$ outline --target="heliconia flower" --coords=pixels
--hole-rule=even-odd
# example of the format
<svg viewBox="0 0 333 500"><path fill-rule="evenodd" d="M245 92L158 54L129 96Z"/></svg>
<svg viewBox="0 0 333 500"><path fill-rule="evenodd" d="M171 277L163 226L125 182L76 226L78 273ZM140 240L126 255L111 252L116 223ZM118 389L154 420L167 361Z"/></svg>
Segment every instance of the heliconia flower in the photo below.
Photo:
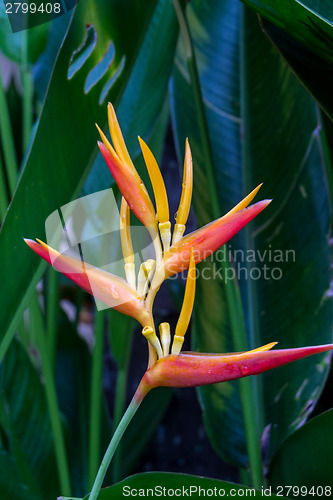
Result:
<svg viewBox="0 0 333 500"><path fill-rule="evenodd" d="M190 259L191 249L193 246L195 262L198 263L206 258L229 240L264 209L272 200L263 200L253 205L248 208L244 208L238 211L232 211L220 218L185 236L171 247L164 261L166 277L170 276L188 268Z"/></svg>
<svg viewBox="0 0 333 500"><path fill-rule="evenodd" d="M24 240L31 249L55 268L83 289L108 306L115 309L124 314L135 318L144 326L150 323L150 316L145 308L142 300L137 293L126 281L119 277L105 271L97 268L80 260L60 253L41 241L37 241L26 239Z"/></svg>

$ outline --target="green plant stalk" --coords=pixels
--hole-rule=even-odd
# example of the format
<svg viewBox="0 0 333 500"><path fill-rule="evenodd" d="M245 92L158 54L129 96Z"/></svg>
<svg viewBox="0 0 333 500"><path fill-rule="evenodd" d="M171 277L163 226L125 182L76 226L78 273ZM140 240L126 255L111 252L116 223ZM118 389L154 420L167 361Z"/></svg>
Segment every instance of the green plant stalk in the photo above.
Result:
<svg viewBox="0 0 333 500"><path fill-rule="evenodd" d="M93 351L92 362L91 388L90 407L89 438L89 488L92 486L97 472L100 459L101 431L102 390L103 353L104 341L104 323L105 315L103 310L95 313L95 327L94 331L95 343Z"/></svg>
<svg viewBox="0 0 333 500"><path fill-rule="evenodd" d="M56 460L61 489L64 495L70 495L71 490L69 470L65 446L65 443L57 397L55 384L54 373L50 362L47 338L46 337L42 316L36 292L32 298L30 304L30 322L31 328L34 332L36 337L41 358L42 369L44 378L46 398L50 417L51 426L54 442Z"/></svg>
<svg viewBox="0 0 333 500"><path fill-rule="evenodd" d="M0 225L5 215L9 202L4 172L4 168L2 163L1 156L0 157Z"/></svg>
<svg viewBox="0 0 333 500"><path fill-rule="evenodd" d="M28 42L29 30L27 29L22 31L22 42L21 65L21 73L23 92L23 119L22 124L23 152L25 152L28 146L33 122L32 97L33 97L32 86L32 82L31 73L28 64Z"/></svg>
<svg viewBox="0 0 333 500"><path fill-rule="evenodd" d="M132 344L133 332L132 323L130 320L129 325L131 330L128 342L123 364L118 368L117 376L115 397L114 416L114 432L119 424L123 415L125 406L126 397L126 393L128 374L130 356L130 352ZM112 473L112 482L114 483L120 480L121 467L122 451L121 443L120 443L114 458Z"/></svg>
<svg viewBox="0 0 333 500"><path fill-rule="evenodd" d="M57 339L57 324L58 302L58 273L54 268L50 267L47 274L47 288L46 286L47 298L46 323L47 327L47 336L49 344L49 354L51 366L54 368L55 364L56 343Z"/></svg>
<svg viewBox="0 0 333 500"><path fill-rule="evenodd" d="M179 23L185 47L185 51L194 99L201 141L204 154L208 182L212 206L212 214L214 219L218 218L221 214L214 173L214 162L210 142L209 134L198 73L193 44L185 15L180 5L179 0L173 0ZM244 378L239 380L240 394L245 428L247 451L249 459L250 471L252 484L256 488L261 488L263 482L261 452L260 447L259 431L257 419L252 418L256 413L254 398L254 392L251 380ZM248 350L248 346L245 323L241 298L237 280L235 278L227 283L225 288L234 347L236 351L244 351ZM225 264L228 268L231 264L227 259Z"/></svg>
<svg viewBox="0 0 333 500"><path fill-rule="evenodd" d="M96 478L89 496L88 500L96 500L98 496L103 483L104 478L108 469L113 456L122 437L124 433L132 419L139 407L144 396L138 398L137 396L140 386L132 400L122 418L112 438L106 451L101 464L98 471Z"/></svg>
<svg viewBox="0 0 333 500"><path fill-rule="evenodd" d="M5 163L10 193L12 195L14 192L16 186L18 169L13 136L9 112L6 95L4 88L2 78L0 74L0 111L1 109L0 118L0 133Z"/></svg>

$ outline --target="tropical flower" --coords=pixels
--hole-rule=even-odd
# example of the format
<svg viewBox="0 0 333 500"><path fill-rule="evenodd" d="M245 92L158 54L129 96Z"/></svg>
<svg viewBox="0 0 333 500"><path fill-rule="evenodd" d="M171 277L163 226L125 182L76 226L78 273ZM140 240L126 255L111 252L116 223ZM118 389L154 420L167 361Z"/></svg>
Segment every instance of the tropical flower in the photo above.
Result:
<svg viewBox="0 0 333 500"><path fill-rule="evenodd" d="M276 342L244 353L218 354L180 353L194 304L196 265L218 249L264 209L272 200L264 200L248 206L259 190L261 184L224 216L189 234L184 236L192 198L193 176L192 156L188 140L186 140L182 192L172 235L167 194L161 173L153 154L140 136L139 141L151 182L155 200L156 210L127 150L113 106L109 102L108 109L109 128L113 146L97 124L102 141L97 144L123 196L120 211L120 230L126 280L79 260L60 253L41 241L25 240L32 250L81 287L109 306L138 320L143 327L142 334L146 337L149 347L149 360L148 367L135 397L141 400L150 389L157 386L193 386L214 383L255 374L315 353L331 349L332 345L270 351ZM188 274L183 305L172 342L169 323L159 324L159 335L157 335L153 315L153 304L155 296L163 281L172 275L188 268ZM155 251L155 260L150 259L142 263L136 274L130 227L130 209L148 230L152 238Z"/></svg>
<svg viewBox="0 0 333 500"><path fill-rule="evenodd" d="M264 200L248 206L262 185L260 185L224 216L189 234L184 236L191 203L193 179L192 157L189 143L186 139L182 192L174 228L171 232L168 200L163 178L153 154L143 140L139 138L140 144L151 182L154 194L156 210L142 181L131 160L124 141L113 106L109 102L108 109L109 126L113 147L97 125L102 141L97 144L122 194L120 214L120 232L126 280L79 260L60 253L41 241L25 240L31 249L82 288L109 306L138 320L143 327L142 333L148 341L149 351L148 367L129 406L110 443L99 470L89 500L96 500L110 461L124 431L146 394L152 389L159 386L185 387L211 384L257 374L310 355L333 349L333 344L327 345L279 350L270 350L275 346L274 342L247 352L220 354L205 354L193 352L180 353L193 309L196 279L196 265L224 244L265 208L272 200ZM188 273L182 309L172 338L169 324L165 322L159 325L159 335L157 335L153 315L153 304L155 296L163 281L172 275L187 269ZM155 251L155 259L149 259L141 264L138 273L136 272L130 227L130 210L142 222L151 235Z"/></svg>

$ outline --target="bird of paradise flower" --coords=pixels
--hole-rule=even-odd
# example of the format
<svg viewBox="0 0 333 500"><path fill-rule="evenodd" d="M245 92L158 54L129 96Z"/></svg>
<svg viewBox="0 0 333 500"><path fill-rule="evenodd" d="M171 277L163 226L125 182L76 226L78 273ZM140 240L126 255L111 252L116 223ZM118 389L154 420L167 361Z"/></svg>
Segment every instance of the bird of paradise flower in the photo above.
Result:
<svg viewBox="0 0 333 500"><path fill-rule="evenodd" d="M126 280L74 258L62 254L41 241L25 240L31 249L82 288L110 307L135 318L143 327L142 333L148 341L149 353L148 367L142 378L130 404L112 438L96 477L89 500L96 500L112 457L121 438L143 399L149 391L158 386L187 387L211 384L257 374L310 355L333 349L333 344L271 351L277 341L247 352L219 354L208 354L193 352L180 352L191 317L195 297L196 265L223 245L264 209L272 200L264 200L249 206L261 186L261 184L224 216L191 233L184 236L192 198L193 174L192 157L188 140L186 140L182 192L173 232L169 218L169 206L165 185L158 165L151 151L139 136L139 141L154 192L156 210L142 181L132 162L125 144L113 106L109 102L107 114L113 147L97 124L102 141L97 144L122 194L120 214L120 232ZM183 303L173 338L170 331L170 323L162 322L157 335L153 314L153 302L161 285L168 277L187 269L188 273ZM138 273L136 272L130 226L130 210L142 222L151 235L155 252L155 259L149 259L141 264Z"/></svg>

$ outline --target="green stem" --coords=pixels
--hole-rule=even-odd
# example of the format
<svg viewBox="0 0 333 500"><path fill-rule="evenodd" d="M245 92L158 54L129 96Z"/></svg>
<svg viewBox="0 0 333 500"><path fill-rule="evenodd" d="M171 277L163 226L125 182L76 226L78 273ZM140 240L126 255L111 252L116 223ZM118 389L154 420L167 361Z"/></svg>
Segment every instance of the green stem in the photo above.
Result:
<svg viewBox="0 0 333 500"><path fill-rule="evenodd" d="M194 100L202 148L205 160L205 166L210 195L213 219L218 218L221 214L214 172L214 163L201 89L193 44L185 15L178 0L173 0L183 39L189 72L194 96ZM243 413L246 438L246 443L252 483L254 487L260 488L263 483L261 454L258 423L257 419L252 417L256 414L254 392L251 379L244 378L239 380L241 404ZM237 279L235 278L226 283L225 288L234 347L236 351L247 351L248 347L243 307ZM230 263L227 256L225 266L230 267Z"/></svg>
<svg viewBox="0 0 333 500"><path fill-rule="evenodd" d="M3 219L5 215L9 202L7 191L6 183L3 163L2 165L1 154L0 156L0 226Z"/></svg>
<svg viewBox="0 0 333 500"><path fill-rule="evenodd" d="M140 394L140 384L138 389L130 404L127 409L122 418L114 434L106 451L101 464L98 471L94 484L90 494L88 500L96 500L98 496L103 483L103 481L119 442L132 419L139 407L145 394Z"/></svg>
<svg viewBox="0 0 333 500"><path fill-rule="evenodd" d="M21 66L21 73L23 92L23 119L22 124L23 152L25 152L29 143L30 136L33 122L32 99L32 82L31 73L28 64L28 42L29 30L27 29L22 31L22 43Z"/></svg>
<svg viewBox="0 0 333 500"><path fill-rule="evenodd" d="M104 323L105 315L103 311L99 312L96 312L95 321L95 343L93 351L92 362L91 392L90 407L89 443L89 487L91 487L97 472L100 459L101 429L102 392L103 351L104 345Z"/></svg>
<svg viewBox="0 0 333 500"><path fill-rule="evenodd" d="M9 186L10 194L13 194L16 186L18 169L13 136L8 106L5 92L1 76L0 74L0 111L1 109L0 118L0 132L3 152L4 156L5 164Z"/></svg>
<svg viewBox="0 0 333 500"><path fill-rule="evenodd" d="M58 303L58 273L54 268L50 267L47 274L47 314L46 318L47 324L47 334L49 345L49 354L51 366L54 368L55 364L55 358L57 335L57 325Z"/></svg>
<svg viewBox="0 0 333 500"><path fill-rule="evenodd" d="M43 319L38 301L37 293L33 295L30 305L30 323L32 331L34 332L37 340L40 353L45 386L45 390L50 419L55 449L56 460L61 489L64 495L70 495L71 488L70 483L70 478L62 426L56 391L54 375L49 356L48 344L43 323Z"/></svg>
<svg viewBox="0 0 333 500"><path fill-rule="evenodd" d="M128 342L126 348L126 352L124 356L123 364L118 368L117 376L115 397L114 416L114 432L121 420L124 411L126 396L126 391L131 347L132 347L133 328L132 327L133 324L130 320L129 324L130 332L128 335ZM112 472L112 482L115 483L120 480L122 456L121 450L121 443L118 448L114 458L114 462Z"/></svg>

